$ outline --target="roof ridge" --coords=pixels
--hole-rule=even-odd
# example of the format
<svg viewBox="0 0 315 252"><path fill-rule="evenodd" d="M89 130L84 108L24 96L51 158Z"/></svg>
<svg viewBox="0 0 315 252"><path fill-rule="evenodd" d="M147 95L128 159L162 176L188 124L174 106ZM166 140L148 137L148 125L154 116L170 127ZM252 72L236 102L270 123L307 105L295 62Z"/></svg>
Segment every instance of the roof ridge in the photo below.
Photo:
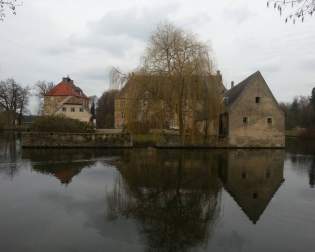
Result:
<svg viewBox="0 0 315 252"><path fill-rule="evenodd" d="M232 88L228 90L225 94L225 98L226 96L228 99L228 104L231 105L240 95L248 84L252 82L250 81L255 77L259 75L261 76L261 74L259 70L250 75L246 78L240 82Z"/></svg>

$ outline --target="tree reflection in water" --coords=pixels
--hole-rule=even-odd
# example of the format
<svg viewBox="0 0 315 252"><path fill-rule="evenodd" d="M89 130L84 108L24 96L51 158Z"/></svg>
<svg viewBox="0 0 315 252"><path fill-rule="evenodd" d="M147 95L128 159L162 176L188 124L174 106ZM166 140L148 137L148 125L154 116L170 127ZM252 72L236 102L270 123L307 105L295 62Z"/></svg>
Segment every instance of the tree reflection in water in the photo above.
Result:
<svg viewBox="0 0 315 252"><path fill-rule="evenodd" d="M193 247L205 245L214 228L219 216L219 206L221 185L217 175L217 163L216 156L208 152L166 151L153 150L130 151L125 153L117 164L117 168L122 176L117 181L114 190L107 195L108 210L107 216L111 219L122 217L133 218L138 221L140 230L143 235L148 251L188 251Z"/></svg>
<svg viewBox="0 0 315 252"><path fill-rule="evenodd" d="M311 139L291 139L287 141L287 145L286 150L287 148L288 153L290 153L290 159L291 161L299 171L306 172L308 173L309 180L309 184L311 188L315 188L315 142Z"/></svg>
<svg viewBox="0 0 315 252"><path fill-rule="evenodd" d="M5 173L8 177L13 178L16 174L18 171L19 164L18 163L20 157L19 138L16 133L10 133L6 134L0 134L0 173Z"/></svg>

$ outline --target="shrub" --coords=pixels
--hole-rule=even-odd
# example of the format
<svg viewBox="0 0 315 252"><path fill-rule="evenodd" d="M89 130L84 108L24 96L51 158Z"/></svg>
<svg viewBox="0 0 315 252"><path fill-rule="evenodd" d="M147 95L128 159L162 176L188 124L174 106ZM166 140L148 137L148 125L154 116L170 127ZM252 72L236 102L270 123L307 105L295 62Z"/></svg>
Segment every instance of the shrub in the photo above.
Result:
<svg viewBox="0 0 315 252"><path fill-rule="evenodd" d="M66 132L77 133L88 132L92 132L94 131L92 125L89 124L75 119L68 118L64 116L60 115L56 116L43 116L36 119L33 123L31 127L32 132L33 131L44 132Z"/></svg>

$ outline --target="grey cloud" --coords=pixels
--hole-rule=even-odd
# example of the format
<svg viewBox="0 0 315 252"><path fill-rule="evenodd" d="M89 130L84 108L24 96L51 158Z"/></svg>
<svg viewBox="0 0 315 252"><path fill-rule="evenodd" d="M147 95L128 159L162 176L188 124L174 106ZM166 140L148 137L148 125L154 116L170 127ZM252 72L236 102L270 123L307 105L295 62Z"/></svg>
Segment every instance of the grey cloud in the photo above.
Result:
<svg viewBox="0 0 315 252"><path fill-rule="evenodd" d="M161 22L161 17L167 20L169 16L177 10L178 5L173 3L158 7L152 8L144 8L134 7L129 9L112 11L103 16L100 20L87 23L87 32L79 35L78 33L70 35L65 43L57 46L49 48L45 51L49 54L60 54L68 52L75 52L75 50L85 49L90 50L102 50L113 56L120 57L125 56L126 53L134 48L144 47L144 43L155 28L157 24Z"/></svg>
<svg viewBox="0 0 315 252"><path fill-rule="evenodd" d="M248 7L247 5L242 5L244 6L231 7L225 8L223 12L224 12L224 17L228 20L232 20L236 22L238 24L240 24L244 22L254 14Z"/></svg>
<svg viewBox="0 0 315 252"><path fill-rule="evenodd" d="M261 71L268 74L280 72L278 71L281 71L281 65L279 64L273 63L275 64L267 64L257 65L257 67L256 68L258 67L260 71ZM253 72L257 69L252 68Z"/></svg>
<svg viewBox="0 0 315 252"><path fill-rule="evenodd" d="M99 80L103 81L108 77L109 69L110 71L109 67L99 68L101 67L95 67L97 68L92 68L84 70L85 71L81 71L78 73L76 73L74 74L85 80Z"/></svg>
<svg viewBox="0 0 315 252"><path fill-rule="evenodd" d="M75 52L75 48L70 46L69 44L65 44L63 45L53 46L45 48L43 51L48 54L51 55L61 55L69 53L71 53Z"/></svg>
<svg viewBox="0 0 315 252"><path fill-rule="evenodd" d="M146 40L152 31L159 22L161 22L161 17L167 19L172 13L178 9L178 3L172 3L164 6L157 7L153 8L132 8L125 10L119 10L113 11L108 13L104 16L97 22L91 22L87 25L90 31L95 34L99 34L103 36L125 36L139 40Z"/></svg>
<svg viewBox="0 0 315 252"><path fill-rule="evenodd" d="M314 72L315 66L315 57L310 57L308 58L307 58L301 61L299 65L299 68L303 70L303 71L307 71Z"/></svg>

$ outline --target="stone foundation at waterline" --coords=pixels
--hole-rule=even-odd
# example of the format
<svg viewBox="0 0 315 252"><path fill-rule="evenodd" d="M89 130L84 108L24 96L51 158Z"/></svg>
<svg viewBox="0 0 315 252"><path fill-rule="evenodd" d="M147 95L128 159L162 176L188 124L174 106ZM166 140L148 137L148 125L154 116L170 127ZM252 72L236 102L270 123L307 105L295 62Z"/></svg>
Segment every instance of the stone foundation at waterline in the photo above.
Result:
<svg viewBox="0 0 315 252"><path fill-rule="evenodd" d="M63 133L57 132L59 133L50 132L52 133L44 132L34 132L30 133L22 133L22 147L25 148L110 148L128 148L133 146L131 137L129 134L119 133L104 134L102 133Z"/></svg>

